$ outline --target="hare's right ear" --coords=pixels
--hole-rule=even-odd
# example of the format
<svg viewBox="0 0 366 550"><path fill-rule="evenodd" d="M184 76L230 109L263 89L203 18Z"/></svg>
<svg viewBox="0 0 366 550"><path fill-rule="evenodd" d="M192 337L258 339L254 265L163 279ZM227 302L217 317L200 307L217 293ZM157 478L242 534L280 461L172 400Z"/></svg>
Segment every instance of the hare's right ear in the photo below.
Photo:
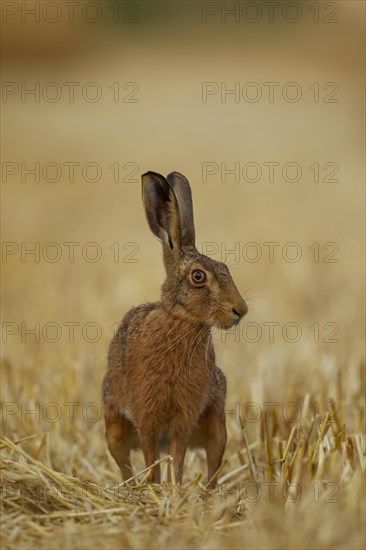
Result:
<svg viewBox="0 0 366 550"><path fill-rule="evenodd" d="M161 240L164 248L164 252L174 253L179 251L181 247L181 223L179 209L176 197L172 188L163 176L154 172L148 172L142 175L142 196L149 225L155 236Z"/></svg>
<svg viewBox="0 0 366 550"><path fill-rule="evenodd" d="M181 246L190 246L195 247L195 232L193 212L192 194L188 179L181 173L175 171L168 174L167 179L168 182L174 190L178 203L181 221L181 229L182 233L181 238Z"/></svg>

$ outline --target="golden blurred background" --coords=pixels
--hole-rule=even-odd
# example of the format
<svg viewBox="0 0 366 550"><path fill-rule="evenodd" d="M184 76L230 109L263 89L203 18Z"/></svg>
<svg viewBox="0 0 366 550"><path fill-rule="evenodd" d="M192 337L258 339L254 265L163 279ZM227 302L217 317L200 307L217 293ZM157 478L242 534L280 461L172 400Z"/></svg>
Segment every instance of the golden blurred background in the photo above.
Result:
<svg viewBox="0 0 366 550"><path fill-rule="evenodd" d="M198 248L228 263L235 282L248 302L249 312L237 333L215 333L217 360L228 378L227 410L235 410L235 403L301 402L307 392L323 411L328 398L335 400L350 431L364 431L363 366L364 357L364 242L364 3L359 1L323 2L182 2L178 1L82 2L2 2L2 254L3 402L28 403L101 402L100 387L106 364L107 347L118 322L131 306L157 300L164 275L160 243L149 232L141 202L140 175L150 169L165 175L175 169L189 177L193 192ZM103 422L39 422L36 427L31 414L23 422L14 414L4 423L4 433L13 440L34 432L49 433L53 466L65 472L76 461L81 476L85 471L77 453L119 475L106 454ZM228 412L229 452L235 452L240 427ZM349 547L358 547L361 532L358 526ZM247 432L254 439L260 426L251 423ZM330 544L347 544L341 536Z"/></svg>

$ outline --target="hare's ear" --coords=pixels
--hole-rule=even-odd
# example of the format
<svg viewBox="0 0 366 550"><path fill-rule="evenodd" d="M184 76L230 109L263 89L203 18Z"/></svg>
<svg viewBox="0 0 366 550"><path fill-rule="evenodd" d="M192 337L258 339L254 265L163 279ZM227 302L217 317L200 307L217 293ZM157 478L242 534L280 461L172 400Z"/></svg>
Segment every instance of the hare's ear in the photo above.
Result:
<svg viewBox="0 0 366 550"><path fill-rule="evenodd" d="M162 175L154 172L148 172L142 175L142 196L145 208L147 218L151 231L162 241L164 249L174 252L178 251L181 247L181 224L178 203L173 189Z"/></svg>
<svg viewBox="0 0 366 550"><path fill-rule="evenodd" d="M185 176L178 172L171 172L166 178L173 189L178 202L181 221L181 246L195 246L195 233L193 213L193 207L191 190L189 182Z"/></svg>

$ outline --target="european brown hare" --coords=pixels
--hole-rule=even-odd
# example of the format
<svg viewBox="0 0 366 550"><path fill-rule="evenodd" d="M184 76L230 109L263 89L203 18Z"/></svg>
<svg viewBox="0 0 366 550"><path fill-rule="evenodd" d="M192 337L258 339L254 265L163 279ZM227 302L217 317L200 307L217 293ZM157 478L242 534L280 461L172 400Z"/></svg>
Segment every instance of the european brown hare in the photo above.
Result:
<svg viewBox="0 0 366 550"><path fill-rule="evenodd" d="M233 281L225 264L213 260L199 253L195 246L195 234L191 190L188 180L180 173L174 172L165 177L157 173L148 172L142 176L142 196L150 229L162 244L166 278L162 288L160 302L141 305L130 310L123 319L110 345L107 371L103 384L103 397L108 448L121 470L123 479L130 477L129 456L131 449L141 447L147 467L159 459L159 448L165 446L173 459L176 480L181 484L186 446L206 448L209 480L221 465L226 443L225 409L226 381L224 374L216 365L211 333L214 326L227 329L238 323L248 310ZM150 481L160 482L160 467L155 465L150 472Z"/></svg>

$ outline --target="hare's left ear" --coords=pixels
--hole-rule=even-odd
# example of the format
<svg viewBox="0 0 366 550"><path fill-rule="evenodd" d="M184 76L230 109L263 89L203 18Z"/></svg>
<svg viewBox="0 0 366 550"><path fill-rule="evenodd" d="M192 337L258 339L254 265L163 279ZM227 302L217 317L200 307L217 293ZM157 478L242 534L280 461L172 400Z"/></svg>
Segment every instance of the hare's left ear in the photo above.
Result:
<svg viewBox="0 0 366 550"><path fill-rule="evenodd" d="M151 231L159 238L163 245L164 255L169 255L174 254L180 250L181 246L181 224L179 208L176 196L173 189L162 175L154 172L148 172L142 175L142 196L147 218Z"/></svg>
<svg viewBox="0 0 366 550"><path fill-rule="evenodd" d="M192 195L190 185L186 177L178 172L171 172L166 178L173 189L178 202L181 224L181 246L191 246L195 247L195 231L193 213L193 208Z"/></svg>

